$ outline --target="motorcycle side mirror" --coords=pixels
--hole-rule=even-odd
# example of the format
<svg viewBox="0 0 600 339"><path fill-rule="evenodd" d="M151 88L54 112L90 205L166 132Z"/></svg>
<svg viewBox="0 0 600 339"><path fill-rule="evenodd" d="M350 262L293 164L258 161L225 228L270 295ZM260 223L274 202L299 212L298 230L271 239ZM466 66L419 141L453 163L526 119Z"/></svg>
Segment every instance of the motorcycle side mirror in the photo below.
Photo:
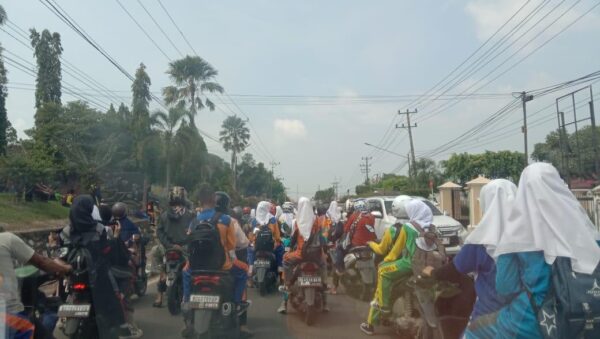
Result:
<svg viewBox="0 0 600 339"><path fill-rule="evenodd" d="M371 214L372 215L376 218L380 218L379 219L383 218L383 216L381 212L379 211L372 211Z"/></svg>

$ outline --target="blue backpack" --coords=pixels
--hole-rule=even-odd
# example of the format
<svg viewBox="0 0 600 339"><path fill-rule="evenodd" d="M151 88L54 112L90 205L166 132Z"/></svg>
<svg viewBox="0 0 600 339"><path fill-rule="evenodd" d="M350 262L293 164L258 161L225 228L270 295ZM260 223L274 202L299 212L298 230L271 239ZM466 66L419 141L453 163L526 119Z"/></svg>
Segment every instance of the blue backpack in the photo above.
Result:
<svg viewBox="0 0 600 339"><path fill-rule="evenodd" d="M537 305L526 285L527 292L533 310L537 316L538 324L542 336L547 339L569 338L574 339L583 338L587 339L600 338L600 272L598 268L591 274L576 273L572 270L570 258L558 257L552 266L552 278L549 291L541 305Z"/></svg>

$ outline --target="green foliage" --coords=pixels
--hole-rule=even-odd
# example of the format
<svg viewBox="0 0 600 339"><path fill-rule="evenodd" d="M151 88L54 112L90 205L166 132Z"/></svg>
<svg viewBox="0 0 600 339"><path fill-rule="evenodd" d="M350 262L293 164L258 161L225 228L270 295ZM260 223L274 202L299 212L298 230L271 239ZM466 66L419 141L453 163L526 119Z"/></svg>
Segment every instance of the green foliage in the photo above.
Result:
<svg viewBox="0 0 600 339"><path fill-rule="evenodd" d="M272 198L274 200L278 202L284 202L287 198L285 192L285 187L281 181L273 177L272 173L267 169L263 163L257 163L251 154L247 153L242 156L242 161L238 167L239 171L238 192L244 197L258 197L262 199ZM271 186L272 188L272 197L271 194Z"/></svg>
<svg viewBox="0 0 600 339"><path fill-rule="evenodd" d="M185 119L188 113L182 104L169 109L168 113L160 111L153 113L150 120L152 125L160 132L163 142L164 155L166 162L166 177L165 184L167 188L170 188L171 182L172 153L179 149L185 149L185 147L189 145L187 141L191 141L191 136L184 132L178 134L177 140L175 140L175 134L180 130L182 125L185 124ZM179 148L176 147L176 141Z"/></svg>
<svg viewBox="0 0 600 339"><path fill-rule="evenodd" d="M35 98L35 108L40 109L45 103L53 103L61 105L61 63L60 59L63 49L62 50L60 35L57 33L52 33L46 29L39 33L34 29L30 29L31 46L33 47L37 63L37 72ZM37 112L36 114L36 127L38 127Z"/></svg>
<svg viewBox="0 0 600 339"><path fill-rule="evenodd" d="M7 76L7 72L5 68L2 56L2 48L0 45L0 155L6 155L6 149L8 144L7 137L7 130L9 127L9 122L7 116L6 103L6 99L8 92L8 90L6 86L8 81ZM0 5L0 25L3 19L2 16L4 11Z"/></svg>
<svg viewBox="0 0 600 339"><path fill-rule="evenodd" d="M323 203L327 203L333 201L335 198L335 191L333 187L322 190L320 190L315 193L314 200Z"/></svg>
<svg viewBox="0 0 600 339"><path fill-rule="evenodd" d="M194 118L198 111L208 107L212 112L215 108L214 103L202 95L207 92L212 93L223 93L223 87L214 81L218 73L207 61L197 56L186 56L185 58L171 62L167 71L175 86L168 86L163 89L163 95L166 103L170 105L181 104L189 106L190 116L190 124L195 127Z"/></svg>
<svg viewBox="0 0 600 339"><path fill-rule="evenodd" d="M59 220L68 218L69 209L64 207L58 201L40 202L38 201L26 204L19 203L15 202L15 196L11 194L0 194L0 214L2 217L2 222L12 226L10 229L17 229L30 226L33 222L46 222L49 220Z"/></svg>
<svg viewBox="0 0 600 339"><path fill-rule="evenodd" d="M135 75L135 79L132 84L131 88L133 97L132 102L132 109L131 130L134 138L135 148L135 152L134 156L138 168L141 167L144 143L145 140L150 132L150 123L149 102L151 98L150 88L151 82L150 78L145 70L145 66L142 62Z"/></svg>
<svg viewBox="0 0 600 339"><path fill-rule="evenodd" d="M524 154L519 152L503 151L493 152L487 151L483 154L467 154L469 153L453 154L448 160L441 162L444 169L444 175L447 179L463 184L481 175L491 179L502 178L510 179L517 182L524 167Z"/></svg>
<svg viewBox="0 0 600 339"><path fill-rule="evenodd" d="M231 163L231 168L233 175L232 177L233 181L233 187L236 188L237 168L237 155L245 150L248 145L250 137L250 131L246 126L244 120L234 115L233 116L229 116L222 122L222 129L220 133L220 140L225 150L232 152Z"/></svg>
<svg viewBox="0 0 600 339"><path fill-rule="evenodd" d="M597 160L594 154L593 141L593 135L591 126L587 126L582 128L577 132L565 135L567 142L563 149L566 156L563 159L563 153L561 149L560 135L558 131L553 131L546 136L545 142L541 143L537 143L534 147L534 151L531 156L535 161L543 161L551 163L558 169L561 174L573 177L582 177L587 178L594 177L595 169L595 161ZM596 127L596 135L599 149L600 151L600 127Z"/></svg>

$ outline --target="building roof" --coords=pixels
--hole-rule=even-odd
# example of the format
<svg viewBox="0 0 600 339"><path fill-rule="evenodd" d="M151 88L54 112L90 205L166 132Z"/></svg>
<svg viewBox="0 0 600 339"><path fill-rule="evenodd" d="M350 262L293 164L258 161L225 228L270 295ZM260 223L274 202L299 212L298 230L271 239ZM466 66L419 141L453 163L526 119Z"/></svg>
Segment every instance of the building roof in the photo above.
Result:
<svg viewBox="0 0 600 339"><path fill-rule="evenodd" d="M449 181L440 186L438 186L438 189L443 188L461 188L463 187L453 182Z"/></svg>

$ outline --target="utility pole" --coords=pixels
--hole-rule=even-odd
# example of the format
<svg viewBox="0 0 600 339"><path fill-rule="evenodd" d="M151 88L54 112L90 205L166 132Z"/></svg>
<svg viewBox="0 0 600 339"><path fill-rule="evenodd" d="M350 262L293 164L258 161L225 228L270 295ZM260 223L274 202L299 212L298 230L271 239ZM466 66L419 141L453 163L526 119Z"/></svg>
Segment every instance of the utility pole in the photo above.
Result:
<svg viewBox="0 0 600 339"><path fill-rule="evenodd" d="M369 174L370 168L372 164L369 163L369 160L372 160L372 157L368 157L370 156L366 157L362 157L362 161L363 159L365 162L365 164L361 164L360 167L361 165L362 172L366 174L366 178L365 182L368 186L369 182Z"/></svg>
<svg viewBox="0 0 600 339"><path fill-rule="evenodd" d="M334 197L337 202L338 199L338 189L339 181L338 183L337 178L334 178L334 183L333 181L332 186L334 190Z"/></svg>
<svg viewBox="0 0 600 339"><path fill-rule="evenodd" d="M270 184L270 191L269 198L272 199L273 197L273 188L274 172L274 168L281 164L278 162L272 161L270 162L271 170L271 175L269 180Z"/></svg>
<svg viewBox="0 0 600 339"><path fill-rule="evenodd" d="M528 151L528 138L527 119L526 106L526 102L533 100L533 95L529 95L524 91L519 94L521 95L520 96L522 101L523 113L523 121L522 132L524 135L524 166L527 167L529 158Z"/></svg>
<svg viewBox="0 0 600 339"><path fill-rule="evenodd" d="M416 160L414 146L414 144L412 134L412 128L414 128L418 127L416 123L412 126L410 120L410 116L411 114L415 114L418 112L416 108L414 111L409 111L407 108L406 112L397 111L399 115L405 114L407 122L405 126L404 122L402 125L396 125L396 128L403 128L408 129L408 131L410 142L411 155L413 175L416 177L416 166L415 168Z"/></svg>

